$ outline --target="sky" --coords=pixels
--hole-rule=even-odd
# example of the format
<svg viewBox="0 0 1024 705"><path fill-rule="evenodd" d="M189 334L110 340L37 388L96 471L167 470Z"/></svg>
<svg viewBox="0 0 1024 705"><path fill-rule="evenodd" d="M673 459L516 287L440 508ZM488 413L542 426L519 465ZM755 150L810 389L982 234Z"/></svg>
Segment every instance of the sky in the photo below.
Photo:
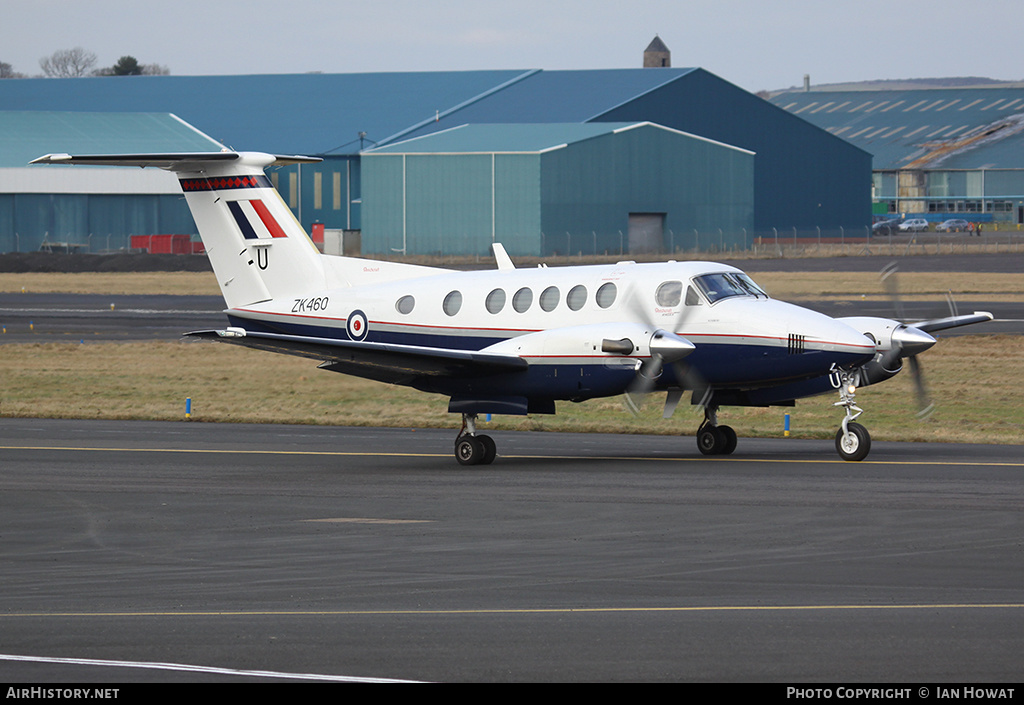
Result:
<svg viewBox="0 0 1024 705"><path fill-rule="evenodd" d="M643 51L657 34L671 51L673 67L701 67L749 91L772 90L801 85L806 73L814 84L883 79L971 76L1024 81L1024 3L1019 0L869 0L645 0L635 3L607 0L448 0L441 2L402 0L182 0L161 4L119 0L1 0L0 61L29 76L41 75L39 60L59 50L80 47L97 54L97 67L110 67L123 55L133 55L140 63L165 65L173 75L216 75L320 72L329 73L501 69L596 69L641 67Z"/></svg>

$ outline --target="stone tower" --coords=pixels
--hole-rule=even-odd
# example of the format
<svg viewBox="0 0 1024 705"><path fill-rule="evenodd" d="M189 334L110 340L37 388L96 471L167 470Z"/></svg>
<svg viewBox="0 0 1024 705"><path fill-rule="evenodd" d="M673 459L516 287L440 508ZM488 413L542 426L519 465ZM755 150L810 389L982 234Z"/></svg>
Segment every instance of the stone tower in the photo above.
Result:
<svg viewBox="0 0 1024 705"><path fill-rule="evenodd" d="M644 52L643 67L647 68L652 67L671 67L671 52L657 34Z"/></svg>

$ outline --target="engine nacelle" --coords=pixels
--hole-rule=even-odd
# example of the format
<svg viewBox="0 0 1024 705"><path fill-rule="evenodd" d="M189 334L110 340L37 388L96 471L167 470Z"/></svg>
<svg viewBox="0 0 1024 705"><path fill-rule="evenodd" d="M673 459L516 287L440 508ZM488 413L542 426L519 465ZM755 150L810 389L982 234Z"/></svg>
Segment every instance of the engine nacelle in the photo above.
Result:
<svg viewBox="0 0 1024 705"><path fill-rule="evenodd" d="M872 360L862 365L858 371L857 386L865 386L890 379L902 370L902 358L916 355L930 348L936 341L930 334L896 320L873 317L847 317L839 320L875 341L876 354Z"/></svg>

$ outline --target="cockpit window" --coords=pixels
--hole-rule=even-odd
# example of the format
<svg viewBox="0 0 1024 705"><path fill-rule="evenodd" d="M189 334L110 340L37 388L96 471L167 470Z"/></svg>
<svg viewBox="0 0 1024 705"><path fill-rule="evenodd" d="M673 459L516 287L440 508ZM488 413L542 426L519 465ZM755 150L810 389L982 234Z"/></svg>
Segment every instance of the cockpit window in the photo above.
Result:
<svg viewBox="0 0 1024 705"><path fill-rule="evenodd" d="M750 279L746 274L739 272L727 272L702 275L694 278L693 281L712 305L721 299L738 296L751 296L768 298L767 294Z"/></svg>

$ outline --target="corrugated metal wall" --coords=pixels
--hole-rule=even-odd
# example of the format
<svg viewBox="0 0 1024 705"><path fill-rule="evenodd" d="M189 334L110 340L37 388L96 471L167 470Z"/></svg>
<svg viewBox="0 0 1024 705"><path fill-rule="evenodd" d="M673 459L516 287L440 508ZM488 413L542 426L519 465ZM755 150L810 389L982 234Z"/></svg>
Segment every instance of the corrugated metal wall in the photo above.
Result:
<svg viewBox="0 0 1024 705"><path fill-rule="evenodd" d="M653 126L642 126L542 152L526 153L419 154L409 153L369 154L363 157L363 251L370 254L386 253L487 255L490 242L502 242L512 255L630 252L628 232L631 214L662 214L665 231L656 251L670 252L694 247L695 231L717 232L715 245L743 247L753 224L754 154Z"/></svg>
<svg viewBox="0 0 1024 705"><path fill-rule="evenodd" d="M182 196L158 195L48 194L0 194L0 252L37 251L44 242L64 242L81 245L84 251L98 252L128 248L130 235L169 233L197 235L197 229Z"/></svg>
<svg viewBox="0 0 1024 705"><path fill-rule="evenodd" d="M518 155L480 153L476 154L391 154L366 155L363 159L363 253L407 252L413 254L488 255L491 242L503 242L511 254L531 254L537 251L540 235L540 196L539 157L535 154Z"/></svg>
<svg viewBox="0 0 1024 705"><path fill-rule="evenodd" d="M754 154L652 126L643 126L577 143L542 156L544 254L629 253L629 214L664 214L664 235L659 252L692 249L699 233L722 232L716 243L723 247L746 246L743 238L753 227Z"/></svg>

